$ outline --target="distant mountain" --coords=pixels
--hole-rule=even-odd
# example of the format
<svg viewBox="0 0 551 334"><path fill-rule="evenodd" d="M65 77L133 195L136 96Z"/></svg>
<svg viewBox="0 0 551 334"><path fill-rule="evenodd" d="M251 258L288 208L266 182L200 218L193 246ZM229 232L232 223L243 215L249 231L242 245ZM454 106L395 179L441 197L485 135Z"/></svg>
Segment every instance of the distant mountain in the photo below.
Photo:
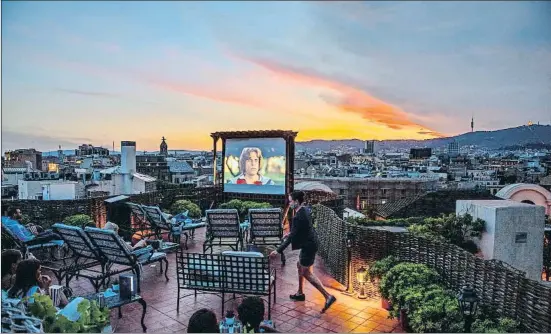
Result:
<svg viewBox="0 0 551 334"><path fill-rule="evenodd" d="M422 147L433 148L446 147L451 141L456 140L460 146L468 146L475 145L483 148L492 149L498 149L506 147L532 145L536 144L551 145L551 125L528 125L513 128L491 131L481 131L471 132L452 137L423 140L390 140L376 141L376 150L421 148ZM364 140L353 139L349 140L315 140L304 142L296 142L297 149L316 150L328 151L335 148L345 146L359 149L364 147Z"/></svg>

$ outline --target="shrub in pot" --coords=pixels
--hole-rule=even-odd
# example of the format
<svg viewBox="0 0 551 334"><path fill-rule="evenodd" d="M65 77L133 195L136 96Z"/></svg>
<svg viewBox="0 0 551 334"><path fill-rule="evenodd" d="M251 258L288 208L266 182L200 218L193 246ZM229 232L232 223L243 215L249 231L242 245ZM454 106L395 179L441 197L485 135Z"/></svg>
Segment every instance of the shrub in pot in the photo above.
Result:
<svg viewBox="0 0 551 334"><path fill-rule="evenodd" d="M403 307L404 303L403 295L407 289L416 288L421 289L425 286L429 286L440 282L440 277L436 271L422 264L406 263L399 263L392 267L382 278L379 286L380 292L382 297L388 299L393 305L392 309L397 311L390 315L395 317L399 311Z"/></svg>
<svg viewBox="0 0 551 334"><path fill-rule="evenodd" d="M387 257L375 262L374 264L370 266L368 273L371 280L377 283L379 283L382 277L394 266L399 263L399 258L392 256ZM389 300L383 297L381 300L381 307L390 311L391 307Z"/></svg>
<svg viewBox="0 0 551 334"><path fill-rule="evenodd" d="M177 200L172 204L170 208L170 212L174 215L181 213L185 211L188 211L188 216L191 218L198 219L196 218L201 218L201 211L200 207L196 204L188 200Z"/></svg>
<svg viewBox="0 0 551 334"><path fill-rule="evenodd" d="M253 209L272 208L271 204L265 202L243 201L235 199L222 204L218 207L221 209L235 209L237 210L242 221L246 220L248 217L248 213L249 209Z"/></svg>
<svg viewBox="0 0 551 334"><path fill-rule="evenodd" d="M46 295L33 294L32 298L34 298L34 302L29 304L28 310L31 315L42 320L45 333L101 333L110 324L110 313L108 308L99 308L96 300L91 301L83 299L77 306L77 310L80 316L77 321L72 321L57 312L50 297Z"/></svg>
<svg viewBox="0 0 551 334"><path fill-rule="evenodd" d="M513 319L506 317L500 317L500 314L493 309L484 305L479 306L479 311L475 320L472 325L471 329L473 333L519 333L524 332L523 328L519 322Z"/></svg>
<svg viewBox="0 0 551 334"><path fill-rule="evenodd" d="M399 294L395 297L399 302L394 305L389 311L391 317L398 317L400 320L402 328L407 331L409 330L409 323L407 314L413 311L425 302L425 300L432 298L436 295L443 293L444 289L439 284L433 284L426 286L415 286L401 290Z"/></svg>
<svg viewBox="0 0 551 334"><path fill-rule="evenodd" d="M89 215L83 214L76 214L78 215L73 215L65 218L63 222L64 224L72 226L84 228L84 227L89 226L95 227L94 221L93 221Z"/></svg>
<svg viewBox="0 0 551 334"><path fill-rule="evenodd" d="M455 295L442 289L440 290L435 290L430 294L426 295L423 302L419 304L412 310L408 310L408 324L413 332L424 333L458 333L463 332L464 327L463 316Z"/></svg>

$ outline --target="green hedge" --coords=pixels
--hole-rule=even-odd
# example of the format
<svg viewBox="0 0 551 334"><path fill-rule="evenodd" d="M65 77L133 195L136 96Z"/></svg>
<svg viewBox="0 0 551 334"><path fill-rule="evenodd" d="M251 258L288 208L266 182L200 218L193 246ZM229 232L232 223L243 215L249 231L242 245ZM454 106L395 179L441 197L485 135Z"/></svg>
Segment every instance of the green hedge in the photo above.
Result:
<svg viewBox="0 0 551 334"><path fill-rule="evenodd" d="M272 204L265 202L260 202L262 203L251 201L243 201L235 199L222 204L218 207L221 209L236 209L238 212L241 220L246 220L248 217L248 213L249 209L257 209L272 208Z"/></svg>
<svg viewBox="0 0 551 334"><path fill-rule="evenodd" d="M188 200L178 200L172 204L170 209L170 213L174 215L181 213L185 211L189 211L187 215L191 218L201 218L201 211L200 207L196 204Z"/></svg>
<svg viewBox="0 0 551 334"><path fill-rule="evenodd" d="M483 220L479 219L475 219L469 214L458 216L454 214L448 215L442 215L436 218L413 217L402 219L378 220L372 220L364 218L348 218L349 223L361 226L387 226L406 227L408 231L414 235L434 240L447 242L458 246L472 253L476 253L478 249L476 245L471 239L480 237L484 229L485 224Z"/></svg>
<svg viewBox="0 0 551 334"><path fill-rule="evenodd" d="M80 227L85 228L83 227L90 226L95 227L95 223L94 222L90 216L85 214L76 214L78 215L74 215L66 217L63 221L64 224L77 227Z"/></svg>
<svg viewBox="0 0 551 334"><path fill-rule="evenodd" d="M445 287L439 274L433 269L425 265L404 262L396 264L396 258L388 257L374 263L371 275L376 276L386 271L382 276L379 288L382 297L388 299L392 305L390 312L390 317L397 317L403 309L407 315L408 324L413 332L422 333L434 333L439 332L456 333L463 332L464 326L464 320L457 299L456 294ZM482 305L472 327L473 333L516 332L521 330L520 324L513 319L501 317Z"/></svg>

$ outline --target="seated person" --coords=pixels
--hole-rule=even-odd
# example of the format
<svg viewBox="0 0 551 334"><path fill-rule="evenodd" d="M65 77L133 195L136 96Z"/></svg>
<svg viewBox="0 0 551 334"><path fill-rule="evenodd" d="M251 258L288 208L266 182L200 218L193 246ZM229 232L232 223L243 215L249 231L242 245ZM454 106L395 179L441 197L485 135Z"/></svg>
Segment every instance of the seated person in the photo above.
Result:
<svg viewBox="0 0 551 334"><path fill-rule="evenodd" d="M20 208L10 208L8 211L8 216L1 218L2 225L11 231L17 238L23 242L28 245L33 245L45 243L49 242L53 240L61 240L61 237L52 231L48 230L41 232L37 235L35 235L24 226L20 224L22 218L22 214Z"/></svg>
<svg viewBox="0 0 551 334"><path fill-rule="evenodd" d="M22 258L22 253L18 250L13 249L9 249L2 252L1 257L1 289L6 291L10 289L13 285L15 281L15 274L17 266Z"/></svg>
<svg viewBox="0 0 551 334"><path fill-rule="evenodd" d="M142 239L133 246L129 245L128 243L124 242L123 243L128 246L129 251L131 252L137 249L143 248L147 246L146 240ZM119 226L116 224L111 222L107 222L103 228L104 229L113 231L118 235L119 230Z"/></svg>
<svg viewBox="0 0 551 334"><path fill-rule="evenodd" d="M220 329L216 316L211 310L207 309L200 309L193 314L190 319L188 324L187 333L219 333Z"/></svg>
<svg viewBox="0 0 551 334"><path fill-rule="evenodd" d="M238 307L238 318L242 323L244 328L244 332L249 333L260 333L261 331L269 333L273 333L278 332L270 326L263 324L265 310L264 303L261 298L257 297L246 297Z"/></svg>
<svg viewBox="0 0 551 334"><path fill-rule="evenodd" d="M52 281L50 277L46 275L42 275L40 262L35 259L29 259L21 261L17 266L15 280L13 286L8 290L8 298L21 298L30 297L36 293L43 295L48 295ZM61 292L60 297L60 307L67 305L68 301L65 295ZM32 300L28 301L32 303Z"/></svg>

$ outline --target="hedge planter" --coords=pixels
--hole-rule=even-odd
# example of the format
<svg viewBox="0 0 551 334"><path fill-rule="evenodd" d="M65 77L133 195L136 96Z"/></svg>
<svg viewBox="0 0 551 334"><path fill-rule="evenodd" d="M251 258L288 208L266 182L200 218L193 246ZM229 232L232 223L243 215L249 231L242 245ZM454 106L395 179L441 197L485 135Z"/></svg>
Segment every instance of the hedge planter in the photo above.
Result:
<svg viewBox="0 0 551 334"><path fill-rule="evenodd" d="M386 310L390 311L392 309L392 305L390 301L388 299L382 298L381 299L381 307Z"/></svg>
<svg viewBox="0 0 551 334"><path fill-rule="evenodd" d="M401 309L399 315L400 325L403 331L408 332L410 332L410 328L409 326L407 310L405 309Z"/></svg>

